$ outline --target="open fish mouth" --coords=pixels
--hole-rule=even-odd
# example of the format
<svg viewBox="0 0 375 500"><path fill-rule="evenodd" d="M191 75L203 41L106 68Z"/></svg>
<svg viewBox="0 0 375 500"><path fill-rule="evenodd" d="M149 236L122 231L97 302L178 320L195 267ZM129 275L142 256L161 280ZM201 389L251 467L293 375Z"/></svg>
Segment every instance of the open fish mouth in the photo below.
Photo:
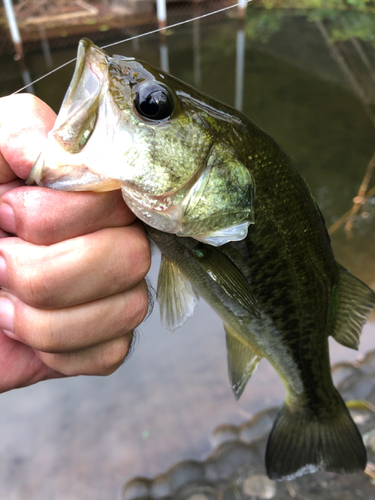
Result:
<svg viewBox="0 0 375 500"><path fill-rule="evenodd" d="M97 108L102 93L106 88L108 69L108 63L106 53L99 49L90 40L84 39L79 42L77 57L77 61L73 77L63 102L54 127L52 133L57 142L61 144L65 151L72 153L78 153L87 141L95 125L97 114Z"/></svg>
<svg viewBox="0 0 375 500"><path fill-rule="evenodd" d="M32 185L36 184L45 187L49 187L56 190L73 191L86 191L88 190L97 192L121 189L119 183L114 180L110 180L89 169L86 165L61 165L57 168L50 168L45 163L44 156L42 152L34 164L26 183L28 185ZM73 187L71 185L71 180L74 173L75 183Z"/></svg>
<svg viewBox="0 0 375 500"><path fill-rule="evenodd" d="M92 171L85 165L84 158L80 158L79 154L87 143L95 127L97 116L97 110L102 93L106 90L108 67L107 55L87 39L82 39L79 44L75 69L72 79L53 128L49 133L46 148L39 156L34 165L26 182L29 185L35 184L56 189L66 189L73 176L82 178L82 184L85 190L89 189L90 185L94 188L101 184L101 176ZM80 190L78 186L73 190ZM115 189L119 187L117 183Z"/></svg>

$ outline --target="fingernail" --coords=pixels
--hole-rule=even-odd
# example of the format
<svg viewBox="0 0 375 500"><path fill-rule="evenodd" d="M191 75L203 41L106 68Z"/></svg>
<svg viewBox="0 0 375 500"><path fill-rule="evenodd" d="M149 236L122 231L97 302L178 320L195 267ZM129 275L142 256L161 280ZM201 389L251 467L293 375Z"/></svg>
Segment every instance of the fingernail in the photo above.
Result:
<svg viewBox="0 0 375 500"><path fill-rule="evenodd" d="M12 208L9 204L3 202L0 206L0 227L7 232L15 234L16 233L15 218L14 212Z"/></svg>
<svg viewBox="0 0 375 500"><path fill-rule="evenodd" d="M6 330L11 333L14 329L14 324L13 320L14 316L14 306L12 302L8 299L4 297L0 297L0 328Z"/></svg>
<svg viewBox="0 0 375 500"><path fill-rule="evenodd" d="M8 288L8 284L6 272L6 263L4 258L0 256L0 287L4 287Z"/></svg>

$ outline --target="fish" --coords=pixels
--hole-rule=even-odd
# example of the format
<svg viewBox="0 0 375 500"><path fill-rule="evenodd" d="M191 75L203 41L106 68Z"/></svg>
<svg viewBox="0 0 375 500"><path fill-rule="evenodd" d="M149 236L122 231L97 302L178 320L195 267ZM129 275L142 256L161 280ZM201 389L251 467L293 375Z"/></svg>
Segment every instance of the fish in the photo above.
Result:
<svg viewBox="0 0 375 500"><path fill-rule="evenodd" d="M121 189L124 201L143 223L150 239L162 253L157 289L162 322L170 330L177 328L193 314L198 298L202 297L222 319L226 335L229 380L234 394L238 400L262 357L268 359L282 380L286 391L285 400L277 415L266 446L265 463L269 479L283 480L322 470L339 473L363 472L367 463L366 452L361 436L332 380L329 356L328 337L349 348L357 349L362 328L375 304L375 292L335 261L324 219L307 184L289 157L271 137L242 113L208 96L148 63L134 58L109 54L85 38L79 44L75 72L46 145L34 165L27 183L67 191L107 191Z"/></svg>

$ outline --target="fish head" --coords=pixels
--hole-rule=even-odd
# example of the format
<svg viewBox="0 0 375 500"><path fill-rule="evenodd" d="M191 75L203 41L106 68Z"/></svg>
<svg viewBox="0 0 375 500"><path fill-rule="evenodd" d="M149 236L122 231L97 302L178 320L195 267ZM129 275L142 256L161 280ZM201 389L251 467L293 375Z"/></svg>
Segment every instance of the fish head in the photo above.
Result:
<svg viewBox="0 0 375 500"><path fill-rule="evenodd" d="M104 191L121 189L125 201L133 212L147 224L159 230L183 236L189 236L216 246L232 240L240 240L246 236L248 227L253 221L254 184L251 174L229 139L233 118L229 113L217 110L209 98L205 98L191 87L148 63L130 57L111 55L84 38L79 44L75 71L53 128L49 133L46 146L35 163L27 182L55 189L74 191Z"/></svg>

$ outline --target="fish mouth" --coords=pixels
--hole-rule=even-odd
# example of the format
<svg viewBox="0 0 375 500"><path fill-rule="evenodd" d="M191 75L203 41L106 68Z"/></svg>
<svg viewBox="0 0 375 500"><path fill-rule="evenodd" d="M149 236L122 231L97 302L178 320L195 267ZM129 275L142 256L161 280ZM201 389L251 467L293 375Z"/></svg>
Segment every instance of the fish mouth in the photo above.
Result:
<svg viewBox="0 0 375 500"><path fill-rule="evenodd" d="M88 141L87 130L92 131L95 125L97 111L100 98L106 87L106 83L108 80L108 69L107 54L102 50L97 47L89 40L84 37L79 43L75 70L70 84L52 131L54 137L63 147L65 151L72 153L80 152L83 134L86 142Z"/></svg>
<svg viewBox="0 0 375 500"><path fill-rule="evenodd" d="M73 76L53 128L48 135L47 147L38 157L26 182L29 185L36 183L39 185L51 187L53 180L61 176L49 171L60 169L67 171L68 167L72 168L72 155L78 153L83 149L90 137L95 127L100 99L107 87L108 77L108 54L96 46L89 40L85 38L79 42L76 65Z"/></svg>
<svg viewBox="0 0 375 500"><path fill-rule="evenodd" d="M77 165L66 164L54 169L46 167L42 152L36 161L26 182L27 185L34 185L66 191L85 191L102 192L120 189L120 184L114 180L105 177L98 174L83 164ZM74 183L71 182L74 178Z"/></svg>

